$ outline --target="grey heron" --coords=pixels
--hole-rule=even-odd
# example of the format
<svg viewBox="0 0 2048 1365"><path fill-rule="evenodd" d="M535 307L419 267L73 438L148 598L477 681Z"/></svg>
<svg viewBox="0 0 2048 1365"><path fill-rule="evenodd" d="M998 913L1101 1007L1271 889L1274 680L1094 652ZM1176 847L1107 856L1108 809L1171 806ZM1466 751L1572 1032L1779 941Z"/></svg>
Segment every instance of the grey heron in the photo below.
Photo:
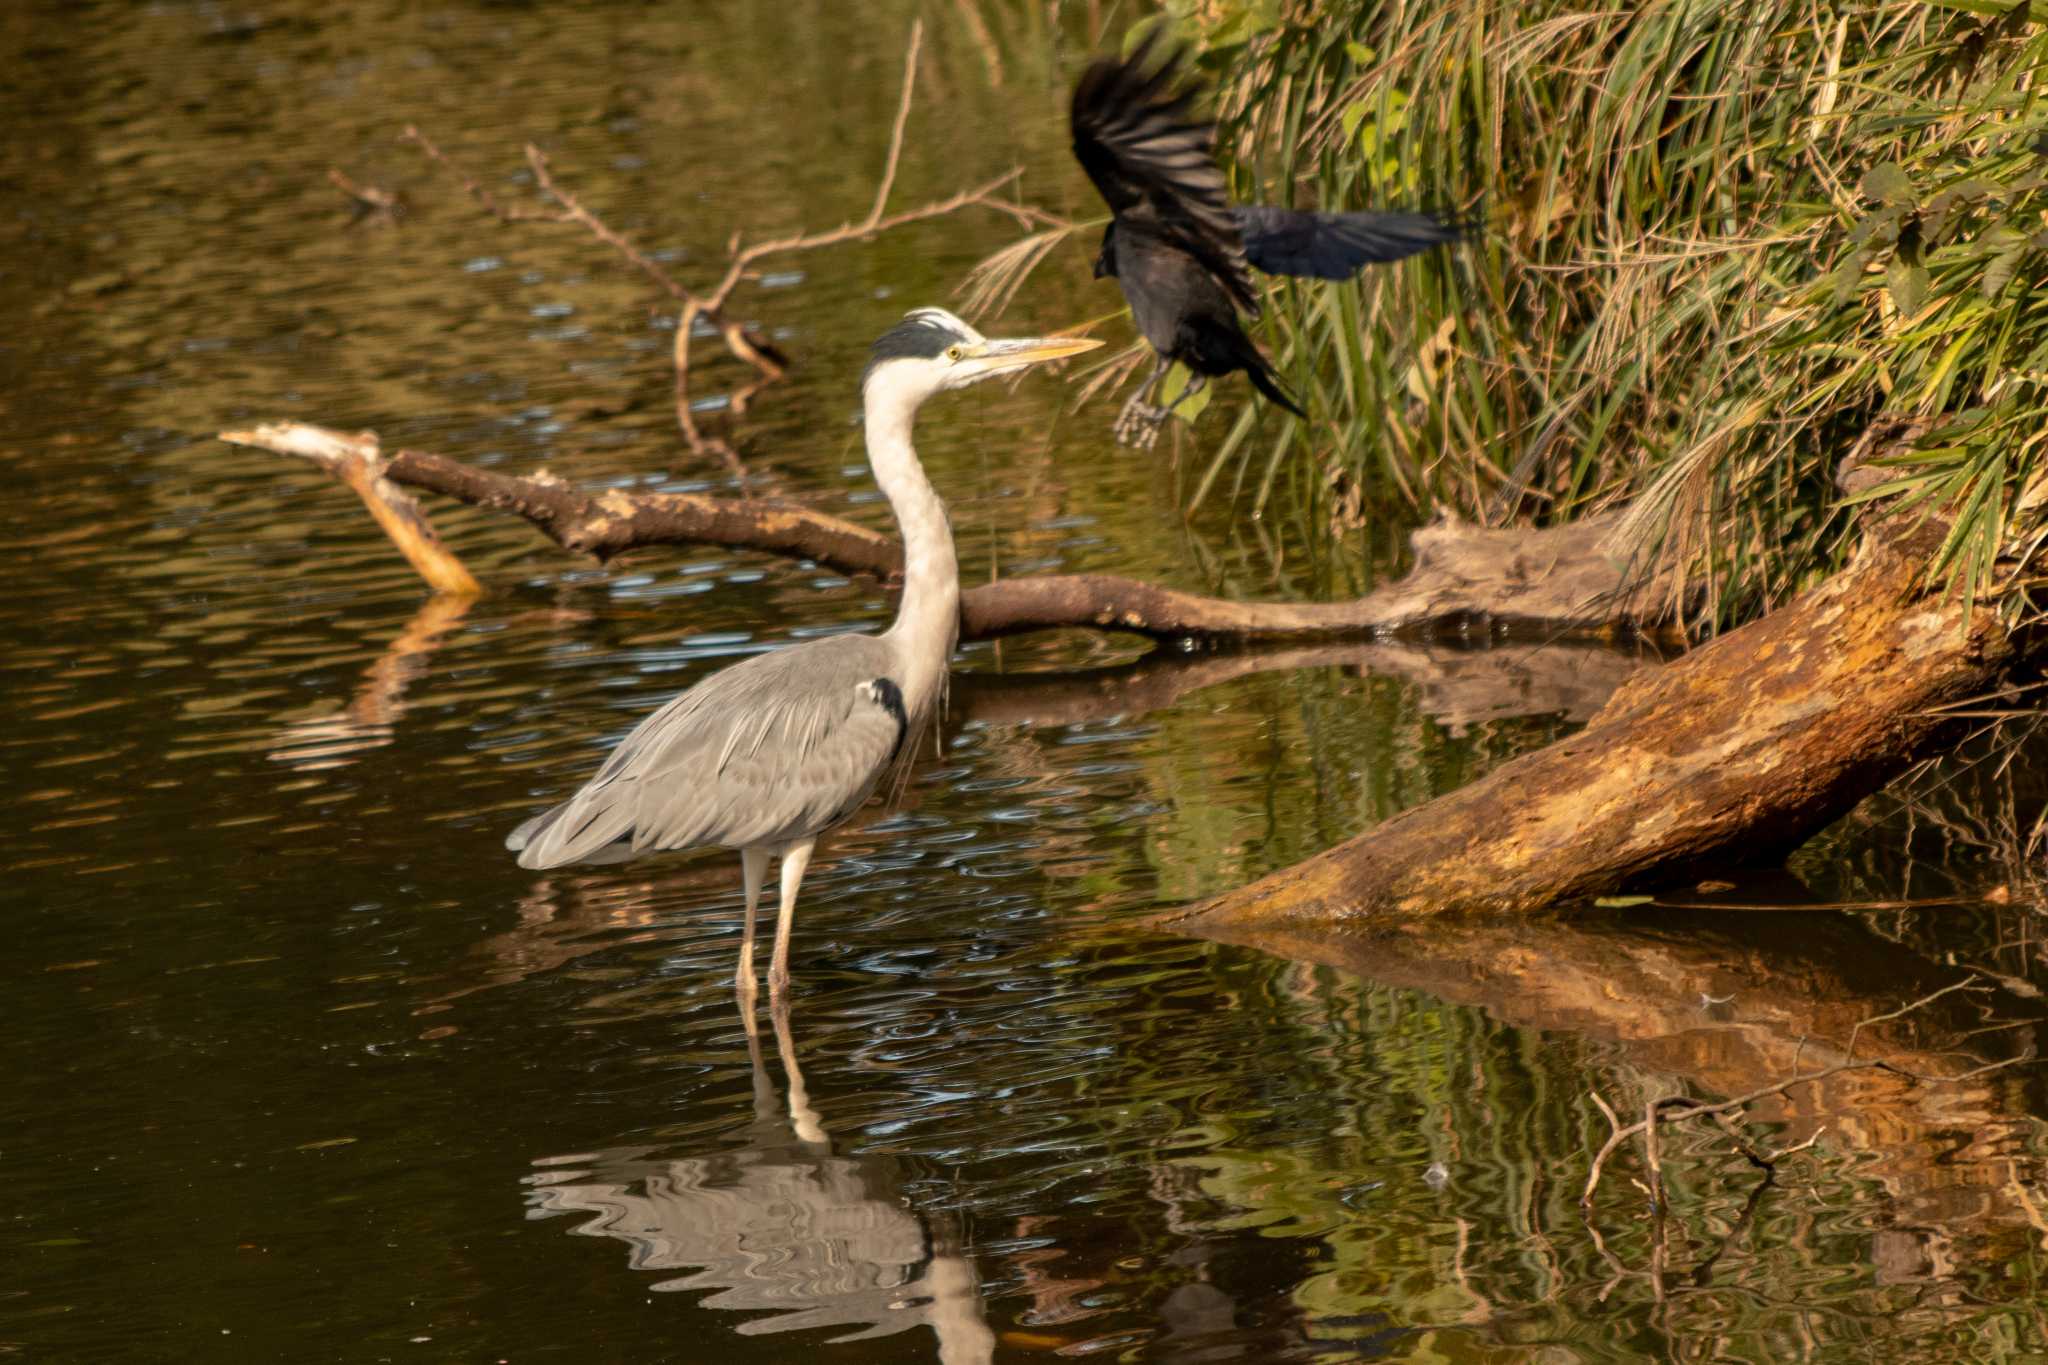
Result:
<svg viewBox="0 0 2048 1365"><path fill-rule="evenodd" d="M1182 77L1186 52L1161 48L1161 29L1155 29L1127 59L1099 58L1086 69L1073 91L1070 119L1074 153L1112 211L1095 264L1095 276L1116 278L1131 308L1135 324L1156 352L1154 369L1117 418L1117 438L1149 445L1169 411L1148 401L1170 364L1179 360L1193 375L1184 398L1212 378L1242 369L1261 394L1297 416L1305 415L1238 321L1239 310L1256 319L1262 309L1252 273L1346 279L1368 263L1389 262L1466 237L1471 224L1423 212L1309 212L1274 206L1230 204L1214 154L1215 126L1195 112L1202 87Z"/></svg>
<svg viewBox="0 0 2048 1365"><path fill-rule="evenodd" d="M1084 338L988 339L944 309L916 309L875 342L862 381L866 446L871 467L901 529L905 550L902 599L894 623L879 634L849 634L816 639L764 653L714 673L653 712L621 741L591 779L571 798L518 826L505 841L524 868L621 861L648 852L715 846L740 850L746 915L737 976L743 994L754 988L755 917L769 862L779 858L779 914L769 980L775 998L787 987L789 945L797 894L818 837L854 814L908 748L938 705L957 633L959 582L954 544L944 505L926 476L911 441L914 415L928 397L1036 363L1078 354L1102 343Z"/></svg>

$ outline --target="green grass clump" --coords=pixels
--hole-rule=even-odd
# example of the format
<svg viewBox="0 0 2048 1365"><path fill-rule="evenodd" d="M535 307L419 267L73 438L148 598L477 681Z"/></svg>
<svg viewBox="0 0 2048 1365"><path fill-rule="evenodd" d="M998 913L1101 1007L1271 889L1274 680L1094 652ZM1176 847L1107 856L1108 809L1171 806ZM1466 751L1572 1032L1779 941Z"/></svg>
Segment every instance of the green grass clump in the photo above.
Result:
<svg viewBox="0 0 2048 1365"><path fill-rule="evenodd" d="M2047 538L2048 326L2048 112L2036 96L2048 51L2048 4L1664 0L1599 8L1541 0L1359 0L1282 7L1271 0L1206 0L1174 6L1220 86L1223 145L1240 197L1329 208L1485 205L1491 226L1474 246L1367 273L1358 283L1274 282L1261 338L1311 411L1307 424L1244 408L1203 469L1196 496L1266 500L1348 481L1378 507L1562 519L1628 503L1627 538L1644 563L1676 568L1696 627L1754 615L1835 564L1849 539L1834 472L1852 448L1878 449L1888 479L1874 491L1953 518L1932 572L1969 594L2005 590L2008 562Z"/></svg>

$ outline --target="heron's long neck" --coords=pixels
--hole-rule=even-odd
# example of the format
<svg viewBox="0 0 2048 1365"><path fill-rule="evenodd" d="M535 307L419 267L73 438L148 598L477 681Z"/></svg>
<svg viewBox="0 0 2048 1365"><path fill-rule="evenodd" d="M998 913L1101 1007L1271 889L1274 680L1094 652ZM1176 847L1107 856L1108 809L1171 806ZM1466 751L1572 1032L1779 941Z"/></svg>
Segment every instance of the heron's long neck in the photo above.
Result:
<svg viewBox="0 0 2048 1365"><path fill-rule="evenodd" d="M868 453L878 483L890 503L903 534L905 550L904 588L897 618L887 635L898 655L904 675L900 680L912 716L927 714L941 690L958 629L959 579L955 547L945 508L922 468L911 441L912 410L907 407L870 403L866 426Z"/></svg>

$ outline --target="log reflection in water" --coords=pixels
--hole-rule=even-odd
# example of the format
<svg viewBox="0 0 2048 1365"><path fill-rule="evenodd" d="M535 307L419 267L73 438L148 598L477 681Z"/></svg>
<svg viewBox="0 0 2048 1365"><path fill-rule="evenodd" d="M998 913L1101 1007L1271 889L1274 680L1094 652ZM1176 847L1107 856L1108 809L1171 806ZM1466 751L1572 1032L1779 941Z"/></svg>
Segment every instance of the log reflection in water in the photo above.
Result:
<svg viewBox="0 0 2048 1365"><path fill-rule="evenodd" d="M787 1105L778 1097L756 1029L747 1028L755 1115L735 1146L704 1156L659 1157L647 1146L537 1159L531 1201L536 1216L588 1213L574 1233L626 1242L634 1271L692 1271L653 1284L658 1291L717 1290L701 1301L705 1307L768 1313L736 1325L741 1335L853 1327L832 1341L870 1340L929 1325L945 1365L976 1365L993 1359L994 1337L984 1318L975 1266L959 1249L957 1230L910 1210L901 1192L901 1161L886 1155L839 1156L808 1097L791 1036L788 1009L770 1009L773 1032L788 1081Z"/></svg>
<svg viewBox="0 0 2048 1365"><path fill-rule="evenodd" d="M1659 660L1653 650L1578 643L1535 645L1507 643L1476 648L1449 644L1390 641L1184 655L1161 649L1127 665L1073 672L955 676L951 705L963 721L1044 726L1082 723L1114 716L1135 717L1173 704L1187 694L1258 673L1341 666L1362 675L1395 678L1415 687L1417 708L1453 732L1483 721L1533 715L1557 715L1574 721L1588 718L1631 674Z"/></svg>
<svg viewBox="0 0 2048 1365"><path fill-rule="evenodd" d="M1667 911L1572 920L1469 920L1452 917L1369 936L1276 930L1209 935L1295 960L1333 965L1371 980L1481 1009L1514 1027L1564 1032L1613 1046L1624 1073L1635 1073L1634 1110L1617 1100L1624 1122L1673 1089L1717 1097L1738 1095L1841 1063L1859 1023L1858 1057L1884 1057L1915 1076L1959 1078L1930 1084L1878 1069L1843 1072L1758 1100L1743 1121L1783 1126L1767 1147L1820 1135L1819 1155L1856 1158L1856 1174L1884 1186L1883 1227L1870 1252L1879 1273L1895 1273L1901 1236L1922 1247L1915 1259L1932 1272L1956 1259L1942 1248L1958 1241L2003 1243L2039 1232L2022 1192L2042 1175L2034 1141L2041 1128L2040 1088L2026 1067L1965 1076L1988 1063L2036 1057L2047 1011L2041 1002L1992 986L1949 993L1899 1017L1868 1022L1971 975L1884 938L1853 917L1820 911L1765 914Z"/></svg>

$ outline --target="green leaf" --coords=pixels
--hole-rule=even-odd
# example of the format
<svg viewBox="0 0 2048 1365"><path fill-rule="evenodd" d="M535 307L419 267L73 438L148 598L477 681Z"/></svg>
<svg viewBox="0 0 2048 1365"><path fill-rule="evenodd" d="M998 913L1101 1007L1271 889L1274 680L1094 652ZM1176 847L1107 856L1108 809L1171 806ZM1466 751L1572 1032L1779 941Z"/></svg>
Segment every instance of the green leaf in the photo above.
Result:
<svg viewBox="0 0 2048 1365"><path fill-rule="evenodd" d="M1859 293L1870 254L1867 250L1858 250L1851 253L1833 270L1829 273L1828 280L1834 305L1840 307Z"/></svg>
<svg viewBox="0 0 2048 1365"><path fill-rule="evenodd" d="M1596 898L1594 905L1604 908L1622 908L1652 903L1655 899L1652 895L1612 895Z"/></svg>
<svg viewBox="0 0 2048 1365"><path fill-rule="evenodd" d="M1344 138L1348 141L1356 135L1358 128L1369 112L1369 105L1362 100L1346 106L1340 117L1340 125Z"/></svg>
<svg viewBox="0 0 2048 1365"><path fill-rule="evenodd" d="M1377 57L1375 49L1356 41L1346 41L1345 52L1352 63L1359 66L1370 65Z"/></svg>
<svg viewBox="0 0 2048 1365"><path fill-rule="evenodd" d="M1206 385L1189 397L1188 390L1193 375L1185 366L1176 362L1161 382L1158 400L1160 404L1170 409L1177 419L1190 424L1196 421L1209 404L1212 388Z"/></svg>
<svg viewBox="0 0 2048 1365"><path fill-rule="evenodd" d="M1917 314L1925 300L1931 283L1928 270L1902 255L1895 255L1887 267L1887 281L1893 301L1901 315L1909 318Z"/></svg>
<svg viewBox="0 0 2048 1365"><path fill-rule="evenodd" d="M1985 268L1980 283L1981 292L1986 299L1995 299L2002 293L2016 273L2019 263L2028 253L2029 247L2024 244L2008 249L1994 257Z"/></svg>
<svg viewBox="0 0 2048 1365"><path fill-rule="evenodd" d="M1887 245L1896 241L1899 237L1902 212L1899 208L1886 208L1859 220L1851 232L1851 241L1859 245L1877 244Z"/></svg>
<svg viewBox="0 0 2048 1365"><path fill-rule="evenodd" d="M1238 0L1236 8L1225 14L1221 22L1209 30L1205 41L1210 51L1240 45L1279 26L1280 20L1278 0Z"/></svg>
<svg viewBox="0 0 2048 1365"><path fill-rule="evenodd" d="M1903 168L1894 162L1886 162L1872 168L1861 180L1861 192L1868 198L1893 207L1911 207L1915 202L1915 192L1911 179Z"/></svg>

